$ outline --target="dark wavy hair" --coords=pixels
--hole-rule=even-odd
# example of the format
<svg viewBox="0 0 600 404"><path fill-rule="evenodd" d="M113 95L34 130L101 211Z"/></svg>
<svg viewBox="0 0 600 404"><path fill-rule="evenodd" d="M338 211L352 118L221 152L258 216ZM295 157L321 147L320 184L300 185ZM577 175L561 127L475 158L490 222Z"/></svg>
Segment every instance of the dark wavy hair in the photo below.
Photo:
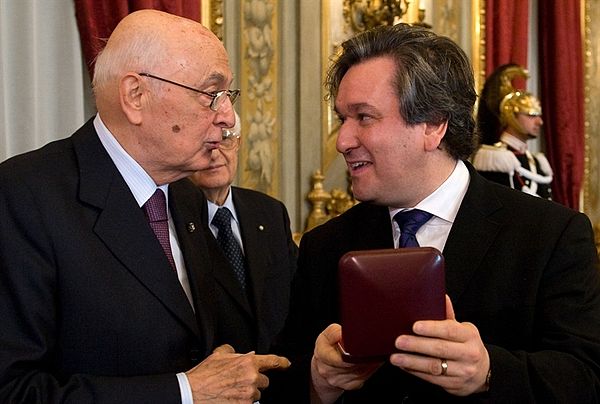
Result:
<svg viewBox="0 0 600 404"><path fill-rule="evenodd" d="M447 37L439 36L427 28L402 24L391 26L381 26L361 33L343 43L341 55L335 59L327 74L326 85L330 97L334 100L337 95L340 83L347 71L354 65L375 57L388 56L395 60L396 68L394 82L400 106L400 114L407 123L411 125L422 123L441 124L447 120L448 128L442 142L442 147L455 159L466 159L471 155L477 144L473 111L477 96L474 87L474 75L467 56L459 46Z"/></svg>

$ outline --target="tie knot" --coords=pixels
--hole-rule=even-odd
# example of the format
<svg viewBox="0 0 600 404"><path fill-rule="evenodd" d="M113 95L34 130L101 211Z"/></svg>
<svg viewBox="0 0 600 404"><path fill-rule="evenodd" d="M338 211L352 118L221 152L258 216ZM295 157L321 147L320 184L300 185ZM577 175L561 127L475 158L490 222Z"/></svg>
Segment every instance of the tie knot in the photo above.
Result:
<svg viewBox="0 0 600 404"><path fill-rule="evenodd" d="M413 210L408 210L397 213L394 217L394 219L398 224L401 230L401 233L406 233L410 234L415 235L419 228L431 218L433 214L417 209L411 209Z"/></svg>
<svg viewBox="0 0 600 404"><path fill-rule="evenodd" d="M165 221L168 220L167 214L166 203L166 198L164 193L161 189L157 189L154 193L143 206L144 210L149 222Z"/></svg>
<svg viewBox="0 0 600 404"><path fill-rule="evenodd" d="M225 228L231 228L231 221L232 215L229 209L225 207L220 207L222 208L218 208L212 220L212 224L217 227L220 231Z"/></svg>

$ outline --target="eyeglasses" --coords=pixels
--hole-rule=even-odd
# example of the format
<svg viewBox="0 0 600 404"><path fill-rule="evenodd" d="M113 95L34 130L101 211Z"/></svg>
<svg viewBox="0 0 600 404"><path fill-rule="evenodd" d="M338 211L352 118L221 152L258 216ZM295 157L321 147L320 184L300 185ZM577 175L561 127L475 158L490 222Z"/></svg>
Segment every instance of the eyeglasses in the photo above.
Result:
<svg viewBox="0 0 600 404"><path fill-rule="evenodd" d="M226 98L230 98L229 99L232 105L236 102L240 94L240 89L228 90L222 90L214 92L206 92L183 84L163 78L154 75L149 73L143 73L138 73L139 75L151 78L165 82L171 84L211 97L211 102L209 106L212 111L217 111L223 103Z"/></svg>
<svg viewBox="0 0 600 404"><path fill-rule="evenodd" d="M240 137L240 133L229 129L222 129L222 138L220 142L219 148L226 150L230 150L235 148L239 142Z"/></svg>

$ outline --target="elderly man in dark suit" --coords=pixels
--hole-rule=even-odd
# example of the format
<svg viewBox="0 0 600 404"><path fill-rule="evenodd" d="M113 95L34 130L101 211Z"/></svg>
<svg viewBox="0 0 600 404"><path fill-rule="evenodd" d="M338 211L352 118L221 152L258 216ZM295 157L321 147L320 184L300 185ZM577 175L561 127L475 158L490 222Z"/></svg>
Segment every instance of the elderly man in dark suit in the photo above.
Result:
<svg viewBox="0 0 600 404"><path fill-rule="evenodd" d="M290 359L299 367L303 358L306 372L295 379L302 385L294 399L312 392L313 402L332 403L338 400L348 403L536 402L589 403L600 401L600 276L592 228L586 215L485 180L465 161L475 146L473 112L475 98L473 75L467 57L455 43L424 28L401 24L367 31L345 42L329 73L328 87L341 123L337 143L351 174L354 195L361 203L302 237L290 316L290 346L299 355ZM431 246L443 252L446 264L446 320L415 321L412 335L398 335L394 342L396 350L384 361L354 364L343 361L339 347L344 331L339 322L337 278L338 259L348 251L401 247L406 234L412 234L412 245ZM364 333L378 333L377 328Z"/></svg>
<svg viewBox="0 0 600 404"><path fill-rule="evenodd" d="M223 129L234 126L233 103L240 92L228 89L233 79L225 49L217 38L199 23L156 11L143 10L125 17L114 31L97 61L93 84L99 114L70 137L0 164L0 402L162 403L257 400L269 381L262 371L288 366L286 358L235 351L230 345L217 345L214 329L220 320L215 315L211 284L212 256L200 218L203 200L189 182L171 188L170 184L210 164L212 150L219 147Z"/></svg>
<svg viewBox="0 0 600 404"><path fill-rule="evenodd" d="M215 295L219 304L217 308L219 322L216 332L221 342L233 345L240 352L254 350L259 353L268 352L284 324L288 311L291 281L296 269L297 247L292 237L288 213L283 203L263 193L231 185L237 172L241 135L241 122L236 112L236 123L233 129L223 129L223 138L218 148L211 150L210 162L207 167L196 172L190 178L206 197L207 202L202 208L203 221L210 224L209 243L220 257L215 260Z"/></svg>

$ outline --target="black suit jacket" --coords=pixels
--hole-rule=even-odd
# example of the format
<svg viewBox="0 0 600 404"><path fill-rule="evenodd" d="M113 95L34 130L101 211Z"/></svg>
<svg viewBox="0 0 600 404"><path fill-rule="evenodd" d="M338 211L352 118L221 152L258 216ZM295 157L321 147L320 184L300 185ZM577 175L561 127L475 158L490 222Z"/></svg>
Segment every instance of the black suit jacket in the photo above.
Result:
<svg viewBox="0 0 600 404"><path fill-rule="evenodd" d="M344 403L405 402L540 402L598 403L600 392L600 279L592 229L585 215L485 180L468 163L471 179L443 252L446 264L446 284L458 321L469 321L476 325L490 355L492 373L490 393L461 398L453 396L388 364L383 365L361 390L344 394ZM296 343L286 348L300 354L291 359L304 383L295 394L286 393L289 400L306 403L307 371L317 335L332 322L339 322L337 298L337 262L346 251L385 248L394 248L388 208L362 203L303 236L293 296L288 339Z"/></svg>
<svg viewBox="0 0 600 404"><path fill-rule="evenodd" d="M188 370L209 354L222 341L215 329L222 325L216 321L222 311L215 309L217 292L213 254L201 216L204 199L187 180L169 186L169 204L187 269L194 302L192 307L134 197L98 139L91 120L69 138L52 143L39 150L10 159L0 165L0 345L0 402L131 402L157 403L180 402L180 392L175 373Z"/></svg>
<svg viewBox="0 0 600 404"><path fill-rule="evenodd" d="M213 298L214 339L217 344L227 343L233 346L237 352L247 352L253 350L261 354L269 352L274 341L284 325L289 307L291 283L296 269L297 247L292 238L288 213L283 203L263 193L238 187L232 187L232 196L240 226L241 234L247 266L248 293L244 293L230 265L209 229L206 227L209 248L215 254L210 276L214 281L211 292ZM203 223L208 223L208 209L205 202L202 208Z"/></svg>

